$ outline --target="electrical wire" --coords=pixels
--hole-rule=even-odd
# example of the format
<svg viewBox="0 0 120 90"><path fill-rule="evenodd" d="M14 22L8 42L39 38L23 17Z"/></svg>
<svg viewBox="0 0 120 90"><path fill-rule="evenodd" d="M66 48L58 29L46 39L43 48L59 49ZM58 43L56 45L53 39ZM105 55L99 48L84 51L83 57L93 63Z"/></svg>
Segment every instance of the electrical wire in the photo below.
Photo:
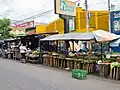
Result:
<svg viewBox="0 0 120 90"><path fill-rule="evenodd" d="M31 15L34 16L31 14L35 13L40 13L45 10L39 9L41 10L36 10L28 13L26 14L20 15L19 17L28 17L26 16ZM38 12L38 11L39 11L40 12ZM29 16L29 17L30 17L31 16ZM24 19L25 18L23 18L23 19Z"/></svg>
<svg viewBox="0 0 120 90"><path fill-rule="evenodd" d="M44 12L44 13L32 16L25 19L22 21L30 19L34 19L45 15L51 11L47 11L49 12Z"/></svg>
<svg viewBox="0 0 120 90"><path fill-rule="evenodd" d="M25 20L29 19L33 19L37 17L40 17L54 10L52 9L47 11L46 11L33 16L31 16L27 18L20 20L14 23L11 24L13 24L18 23Z"/></svg>
<svg viewBox="0 0 120 90"><path fill-rule="evenodd" d="M17 21L11 24L15 24L23 21L29 19L33 19L44 16L45 15L47 14L45 13L50 13L48 12L53 10L49 10L49 11L41 13L42 14L38 14L31 17L26 18L22 20ZM93 16L91 17L96 16L101 17L109 14L105 14L97 15L94 14L90 16ZM75 18L75 20L84 19L86 19L86 17L82 17L84 18Z"/></svg>
<svg viewBox="0 0 120 90"><path fill-rule="evenodd" d="M1 0L0 5L0 6L7 2L9 0Z"/></svg>
<svg viewBox="0 0 120 90"><path fill-rule="evenodd" d="M4 3L3 2L1 6L0 4L0 8L1 8L9 4L10 2L10 0L6 0Z"/></svg>
<svg viewBox="0 0 120 90"><path fill-rule="evenodd" d="M35 10L31 10L31 12L26 13L28 14L23 14L18 17L28 17L26 16L31 15L34 13L40 13L44 11L44 8L47 8L45 5L43 9ZM30 17L31 16L29 16L29 17Z"/></svg>

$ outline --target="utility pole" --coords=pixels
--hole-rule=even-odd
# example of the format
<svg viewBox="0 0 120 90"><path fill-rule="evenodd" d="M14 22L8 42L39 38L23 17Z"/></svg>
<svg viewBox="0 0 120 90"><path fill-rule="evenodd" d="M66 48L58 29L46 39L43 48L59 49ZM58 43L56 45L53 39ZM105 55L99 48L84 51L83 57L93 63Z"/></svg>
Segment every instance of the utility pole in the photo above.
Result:
<svg viewBox="0 0 120 90"><path fill-rule="evenodd" d="M85 4L86 12L86 32L89 32L89 19L88 12L89 14L88 9L88 2L89 1L85 0Z"/></svg>
<svg viewBox="0 0 120 90"><path fill-rule="evenodd" d="M108 0L108 15L109 19L108 17L109 21L109 32L111 32L111 7L110 0Z"/></svg>

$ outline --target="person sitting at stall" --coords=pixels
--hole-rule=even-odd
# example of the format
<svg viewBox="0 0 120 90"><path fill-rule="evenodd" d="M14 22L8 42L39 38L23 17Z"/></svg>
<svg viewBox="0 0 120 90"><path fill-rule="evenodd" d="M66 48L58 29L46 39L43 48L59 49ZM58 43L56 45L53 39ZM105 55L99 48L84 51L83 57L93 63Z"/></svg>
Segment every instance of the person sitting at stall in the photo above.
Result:
<svg viewBox="0 0 120 90"><path fill-rule="evenodd" d="M32 53L32 50L29 48L27 48L26 53L28 55Z"/></svg>
<svg viewBox="0 0 120 90"><path fill-rule="evenodd" d="M16 43L12 43L10 46L10 47L12 51L13 52L14 52L15 44Z"/></svg>
<svg viewBox="0 0 120 90"><path fill-rule="evenodd" d="M25 47L22 43L19 48L20 48L21 59L23 63L24 62L25 63L26 59L25 61L26 57L25 55L27 51L26 45Z"/></svg>

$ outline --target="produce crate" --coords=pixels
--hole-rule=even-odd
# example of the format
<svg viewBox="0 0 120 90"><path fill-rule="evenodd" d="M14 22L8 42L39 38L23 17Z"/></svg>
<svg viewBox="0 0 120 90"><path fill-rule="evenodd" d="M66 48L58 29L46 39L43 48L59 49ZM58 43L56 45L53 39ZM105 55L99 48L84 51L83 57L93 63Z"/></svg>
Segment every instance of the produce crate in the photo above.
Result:
<svg viewBox="0 0 120 90"><path fill-rule="evenodd" d="M83 80L87 78L87 76L88 72L86 70L74 69L72 71L72 78L79 79L79 80Z"/></svg>

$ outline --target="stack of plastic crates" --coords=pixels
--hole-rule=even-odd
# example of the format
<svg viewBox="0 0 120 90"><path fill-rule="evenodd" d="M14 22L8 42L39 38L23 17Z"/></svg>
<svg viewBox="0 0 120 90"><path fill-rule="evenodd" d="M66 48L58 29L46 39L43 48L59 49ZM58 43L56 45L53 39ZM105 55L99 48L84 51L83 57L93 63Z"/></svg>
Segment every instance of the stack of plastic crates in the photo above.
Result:
<svg viewBox="0 0 120 90"><path fill-rule="evenodd" d="M79 79L79 80L83 80L87 78L87 76L88 72L86 70L74 69L72 71L72 78Z"/></svg>

